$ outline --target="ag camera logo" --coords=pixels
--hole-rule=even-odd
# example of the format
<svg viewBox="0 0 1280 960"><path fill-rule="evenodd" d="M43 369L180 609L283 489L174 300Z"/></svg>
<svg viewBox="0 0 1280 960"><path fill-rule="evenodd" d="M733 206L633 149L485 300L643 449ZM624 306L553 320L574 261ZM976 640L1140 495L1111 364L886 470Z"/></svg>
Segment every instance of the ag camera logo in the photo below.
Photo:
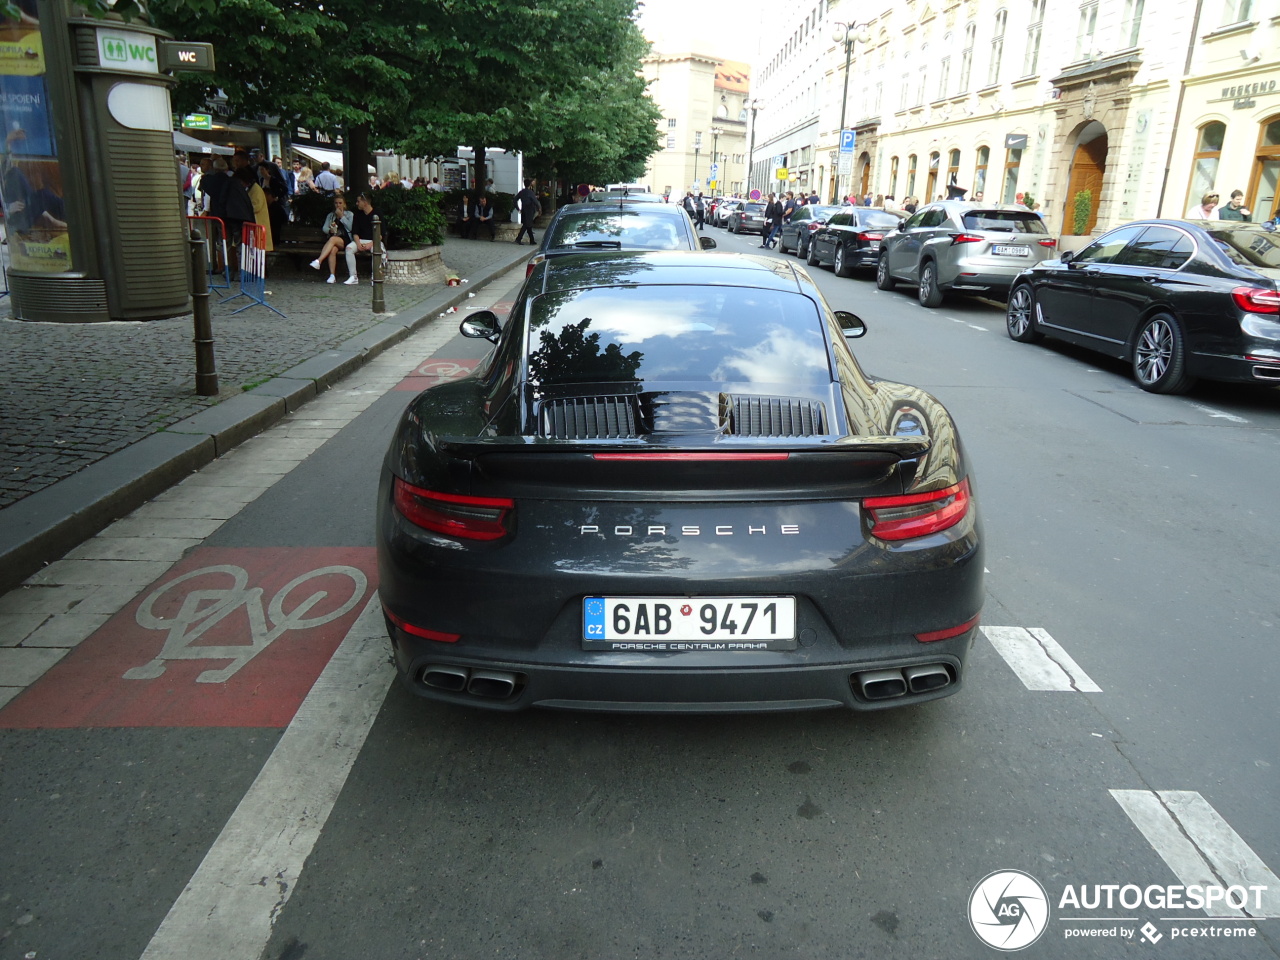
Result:
<svg viewBox="0 0 1280 960"><path fill-rule="evenodd" d="M1031 875L1015 870L1004 870L991 873L977 884L971 893L968 910L971 927L978 938L994 949L1006 952L1022 950L1037 941L1047 928L1049 916L1049 901L1044 888Z"/></svg>

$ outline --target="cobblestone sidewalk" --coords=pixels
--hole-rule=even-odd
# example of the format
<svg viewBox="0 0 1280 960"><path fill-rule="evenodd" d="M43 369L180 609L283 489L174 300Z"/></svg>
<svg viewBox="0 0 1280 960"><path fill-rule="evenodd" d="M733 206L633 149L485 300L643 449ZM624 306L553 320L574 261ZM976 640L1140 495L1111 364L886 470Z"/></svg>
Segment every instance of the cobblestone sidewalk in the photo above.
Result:
<svg viewBox="0 0 1280 960"><path fill-rule="evenodd" d="M0 305L0 510L163 428L256 385L351 338L392 315L411 310L443 286L383 285L387 314L373 314L369 280L358 285L324 284L323 277L306 269L304 277L267 278L268 302L287 315L285 319L259 305L232 316L248 300L241 298L211 307L220 393L216 398L195 395L192 316L140 323L69 324L20 322L12 320L5 300ZM447 267L462 278L501 261L519 259L512 244L447 238L441 255Z"/></svg>

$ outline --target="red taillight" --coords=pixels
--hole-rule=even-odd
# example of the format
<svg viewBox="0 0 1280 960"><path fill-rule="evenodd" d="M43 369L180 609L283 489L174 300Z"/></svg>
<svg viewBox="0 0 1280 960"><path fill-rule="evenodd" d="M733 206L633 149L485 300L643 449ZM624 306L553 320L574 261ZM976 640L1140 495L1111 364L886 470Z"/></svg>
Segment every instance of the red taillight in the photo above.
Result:
<svg viewBox="0 0 1280 960"><path fill-rule="evenodd" d="M811 233L816 231L822 227L824 223L820 221L813 221L807 225L807 228Z"/></svg>
<svg viewBox="0 0 1280 960"><path fill-rule="evenodd" d="M946 629L916 634L916 639L921 642L931 642L954 638L967 632L977 625L980 618L979 614L960 624Z"/></svg>
<svg viewBox="0 0 1280 960"><path fill-rule="evenodd" d="M457 642L460 638L460 634L448 633L431 630L411 624L395 615L383 604L384 614L400 629L409 634L434 641L449 643Z"/></svg>
<svg viewBox="0 0 1280 960"><path fill-rule="evenodd" d="M1056 247L1057 243L1056 238L1047 238L1036 241L1040 246L1051 248Z"/></svg>
<svg viewBox="0 0 1280 960"><path fill-rule="evenodd" d="M789 459L789 452L735 453L725 452L705 453L647 452L645 453L597 453L592 455L594 459L604 461L774 461Z"/></svg>
<svg viewBox="0 0 1280 960"><path fill-rule="evenodd" d="M476 497L442 493L418 488L396 477L393 485L394 504L399 513L416 526L455 538L485 541L499 539L507 534L506 522L515 505L512 499Z"/></svg>
<svg viewBox="0 0 1280 960"><path fill-rule="evenodd" d="M537 254L528 261L526 268L526 278L528 278L532 273L537 264L538 264L547 258L542 254Z"/></svg>
<svg viewBox="0 0 1280 960"><path fill-rule="evenodd" d="M1237 306L1246 312L1262 314L1280 314L1280 294L1275 291L1256 287L1240 286L1232 290L1231 295Z"/></svg>
<svg viewBox="0 0 1280 960"><path fill-rule="evenodd" d="M871 535L883 540L897 541L920 537L944 530L958 523L967 515L971 503L968 479L942 490L916 494L867 498L862 503L872 519Z"/></svg>
<svg viewBox="0 0 1280 960"><path fill-rule="evenodd" d="M951 234L953 244L980 242L984 242L986 238L979 235L962 234Z"/></svg>
<svg viewBox="0 0 1280 960"><path fill-rule="evenodd" d="M883 233L857 233L857 239L864 242L875 241L879 241L883 239Z"/></svg>

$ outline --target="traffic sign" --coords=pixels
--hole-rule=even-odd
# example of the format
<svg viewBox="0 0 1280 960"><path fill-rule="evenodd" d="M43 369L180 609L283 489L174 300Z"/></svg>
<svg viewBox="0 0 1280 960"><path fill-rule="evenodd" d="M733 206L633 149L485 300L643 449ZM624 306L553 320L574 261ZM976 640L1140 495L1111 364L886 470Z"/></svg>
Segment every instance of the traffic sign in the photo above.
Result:
<svg viewBox="0 0 1280 960"><path fill-rule="evenodd" d="M779 166L775 172L775 179L780 180L789 180L789 172L787 168Z"/></svg>
<svg viewBox="0 0 1280 960"><path fill-rule="evenodd" d="M708 185L708 188L713 191L719 190L719 180L711 180Z"/></svg>
<svg viewBox="0 0 1280 960"><path fill-rule="evenodd" d="M719 170L719 163L712 163L710 167L710 177L713 179L717 178Z"/></svg>
<svg viewBox="0 0 1280 960"><path fill-rule="evenodd" d="M856 135L856 131L849 129L842 130L839 149L842 154L847 153L851 154L855 151Z"/></svg>

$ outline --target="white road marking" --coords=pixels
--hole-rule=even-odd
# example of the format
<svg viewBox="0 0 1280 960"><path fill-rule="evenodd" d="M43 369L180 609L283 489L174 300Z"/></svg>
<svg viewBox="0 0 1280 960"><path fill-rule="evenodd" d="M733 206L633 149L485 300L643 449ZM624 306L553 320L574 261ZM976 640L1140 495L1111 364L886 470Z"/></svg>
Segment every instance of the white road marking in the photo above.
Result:
<svg viewBox="0 0 1280 960"><path fill-rule="evenodd" d="M1231 422L1245 424L1249 422L1246 418L1240 417L1223 411L1219 411L1207 406L1192 402L1191 406L1207 414L1212 418L1216 418L1225 419Z"/></svg>
<svg viewBox="0 0 1280 960"><path fill-rule="evenodd" d="M323 671L257 777L143 953L142 960L221 960L260 956L341 791L350 770L379 711L395 671L388 661L385 628L375 593Z"/></svg>
<svg viewBox="0 0 1280 960"><path fill-rule="evenodd" d="M1239 910L1224 904L1216 904L1205 912L1211 916L1280 918L1280 880L1245 842L1197 791L1113 790L1109 792L1183 884L1253 887L1264 886L1256 901L1252 890L1245 910Z"/></svg>
<svg viewBox="0 0 1280 960"><path fill-rule="evenodd" d="M1044 629L1014 627L982 626L982 632L1030 691L1060 691L1101 692L1101 690L1056 641Z"/></svg>

